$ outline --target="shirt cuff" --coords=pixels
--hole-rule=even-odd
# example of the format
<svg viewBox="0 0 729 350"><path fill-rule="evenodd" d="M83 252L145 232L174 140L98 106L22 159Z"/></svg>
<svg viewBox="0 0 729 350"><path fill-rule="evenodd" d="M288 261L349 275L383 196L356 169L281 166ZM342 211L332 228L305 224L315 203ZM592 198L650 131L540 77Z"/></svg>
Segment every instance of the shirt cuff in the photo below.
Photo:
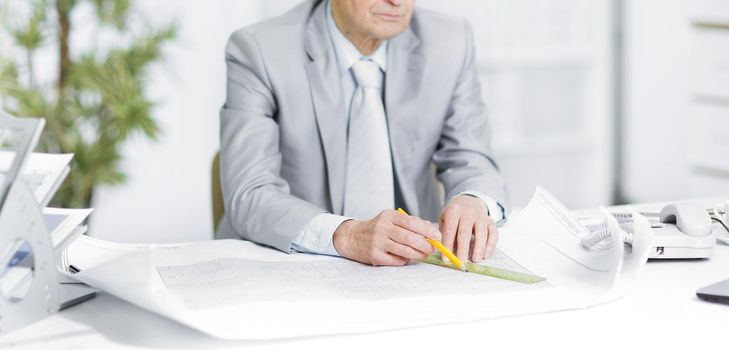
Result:
<svg viewBox="0 0 729 350"><path fill-rule="evenodd" d="M480 192L471 190L465 190L457 195L468 195L476 197L482 200L485 204L487 208L489 215L494 223L497 223L501 221L506 218L506 213L504 207L491 197Z"/></svg>
<svg viewBox="0 0 729 350"><path fill-rule="evenodd" d="M299 252L337 256L341 256L334 247L332 238L334 233L341 223L352 218L327 213L323 213L316 216L308 222L304 229L295 236L292 243L292 249Z"/></svg>

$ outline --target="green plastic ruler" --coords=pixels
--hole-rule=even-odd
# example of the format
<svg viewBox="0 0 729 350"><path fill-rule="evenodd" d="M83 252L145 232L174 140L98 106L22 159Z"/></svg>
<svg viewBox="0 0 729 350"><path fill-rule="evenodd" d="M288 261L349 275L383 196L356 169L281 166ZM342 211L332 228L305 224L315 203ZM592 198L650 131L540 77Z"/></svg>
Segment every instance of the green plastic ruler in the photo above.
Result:
<svg viewBox="0 0 729 350"><path fill-rule="evenodd" d="M475 264L470 262L465 262L469 273L475 273L488 276L512 281L531 284L540 282L546 280L546 278L534 275L517 272L504 269ZM434 254L429 256L424 260L420 260L423 262L439 266L452 268L458 270L450 261L443 261L439 255Z"/></svg>

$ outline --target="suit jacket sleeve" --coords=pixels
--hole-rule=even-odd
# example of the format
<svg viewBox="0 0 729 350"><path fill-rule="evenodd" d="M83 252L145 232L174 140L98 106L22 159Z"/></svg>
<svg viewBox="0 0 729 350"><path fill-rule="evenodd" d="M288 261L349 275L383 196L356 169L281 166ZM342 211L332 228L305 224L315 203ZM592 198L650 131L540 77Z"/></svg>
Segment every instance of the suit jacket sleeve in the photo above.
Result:
<svg viewBox="0 0 729 350"><path fill-rule="evenodd" d="M289 184L280 176L282 157L279 148L279 127L274 117L276 113L276 102L254 33L243 29L234 33L229 40L225 53L227 69L227 95L225 104L220 112L221 132L221 178L226 213L234 230L243 238L274 247L286 252L290 252L293 238L313 217L326 211L290 194Z"/></svg>
<svg viewBox="0 0 729 350"><path fill-rule="evenodd" d="M477 191L492 197L505 208L508 206L506 192L501 174L493 158L491 146L491 132L485 104L483 103L480 86L474 64L474 45L472 31L468 23L464 21L465 53L459 78L454 88L439 142L433 157L438 177L444 185L446 200L450 200L453 196L465 191Z"/></svg>

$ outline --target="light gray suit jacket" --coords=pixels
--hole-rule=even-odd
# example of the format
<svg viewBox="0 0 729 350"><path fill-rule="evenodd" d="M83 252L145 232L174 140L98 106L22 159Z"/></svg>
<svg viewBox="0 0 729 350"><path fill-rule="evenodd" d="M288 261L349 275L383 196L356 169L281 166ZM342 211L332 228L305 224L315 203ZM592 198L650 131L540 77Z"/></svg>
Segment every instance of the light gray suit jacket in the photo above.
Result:
<svg viewBox="0 0 729 350"><path fill-rule="evenodd" d="M288 252L294 238L312 218L323 212L342 213L344 195L347 121L335 53L327 31L325 1L309 0L282 15L233 32L226 48L227 78L227 99L221 111L221 179L226 212L218 232L217 238L241 237ZM474 65L474 44L470 26L463 20L416 8L409 27L389 43L384 98L392 152L397 204L412 214L436 221L444 201L436 186L436 175L445 187L445 200L465 190L480 191L506 206L506 196L502 179L491 154L489 125Z"/></svg>

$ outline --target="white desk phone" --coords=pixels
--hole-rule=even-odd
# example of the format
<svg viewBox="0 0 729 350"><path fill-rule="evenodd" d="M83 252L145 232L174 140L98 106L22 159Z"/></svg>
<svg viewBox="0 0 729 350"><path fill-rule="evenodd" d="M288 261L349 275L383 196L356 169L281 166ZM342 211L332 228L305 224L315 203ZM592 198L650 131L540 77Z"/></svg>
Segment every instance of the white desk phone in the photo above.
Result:
<svg viewBox="0 0 729 350"><path fill-rule="evenodd" d="M710 258L716 239L729 245L729 200L723 205L719 205L711 209L705 209L694 203L675 203L667 205L658 213L639 213L651 221L651 225L655 236L655 242L650 259L693 259ZM582 244L586 247L606 247L612 244L610 231L605 226L585 224L592 233L582 238ZM626 231L625 242L629 244L633 241L632 230L632 218L630 213L617 212L612 214L618 221L622 229ZM718 222L718 226L715 230L713 222Z"/></svg>

